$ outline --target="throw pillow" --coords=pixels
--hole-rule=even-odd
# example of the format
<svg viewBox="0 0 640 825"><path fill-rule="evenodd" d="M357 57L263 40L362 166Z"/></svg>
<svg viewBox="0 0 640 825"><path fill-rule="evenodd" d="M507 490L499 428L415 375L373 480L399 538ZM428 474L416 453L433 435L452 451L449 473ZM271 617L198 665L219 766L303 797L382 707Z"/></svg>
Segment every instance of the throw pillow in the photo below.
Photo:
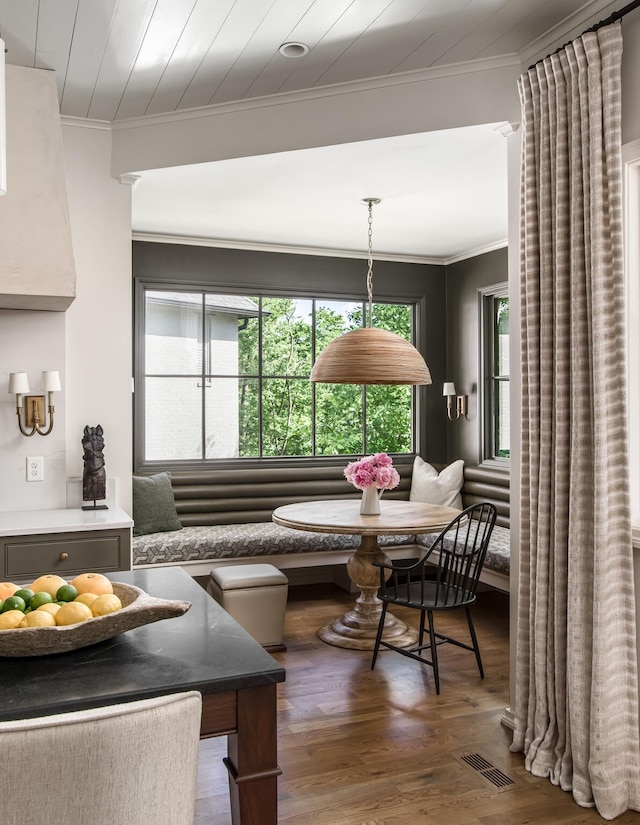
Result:
<svg viewBox="0 0 640 825"><path fill-rule="evenodd" d="M461 491L463 480L464 461L460 460L455 461L439 473L433 466L423 460L420 456L416 456L413 468L410 495L410 500L415 501L452 507L463 510Z"/></svg>
<svg viewBox="0 0 640 825"><path fill-rule="evenodd" d="M133 476L133 518L134 522L133 535L137 536L157 532L167 532L182 529L182 525L177 515L170 474L166 471L149 476Z"/></svg>

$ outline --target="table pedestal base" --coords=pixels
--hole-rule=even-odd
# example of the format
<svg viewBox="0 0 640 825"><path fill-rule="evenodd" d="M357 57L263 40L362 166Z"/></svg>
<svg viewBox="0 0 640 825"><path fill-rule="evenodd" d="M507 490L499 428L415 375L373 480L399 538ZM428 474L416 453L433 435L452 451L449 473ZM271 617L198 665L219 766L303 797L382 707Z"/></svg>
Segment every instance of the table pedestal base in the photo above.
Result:
<svg viewBox="0 0 640 825"><path fill-rule="evenodd" d="M366 650L373 650L383 604L377 596L380 582L380 568L373 566L374 561L389 563L390 559L380 548L376 536L363 535L359 546L347 563L347 571L351 580L361 591L353 609L319 630L317 634L321 640L331 645L349 649ZM383 639L388 640L401 647L410 647L417 642L417 630L411 628L391 614L387 613L383 633Z"/></svg>
<svg viewBox="0 0 640 825"><path fill-rule="evenodd" d="M318 637L327 644L348 649L365 650L374 650L377 622L374 629L348 627L344 622L345 616L335 620L317 631ZM393 621L392 632L388 632L386 621L382 639L392 640L395 645L401 647L410 647L416 644L418 637L417 630L408 626L387 613L387 618Z"/></svg>

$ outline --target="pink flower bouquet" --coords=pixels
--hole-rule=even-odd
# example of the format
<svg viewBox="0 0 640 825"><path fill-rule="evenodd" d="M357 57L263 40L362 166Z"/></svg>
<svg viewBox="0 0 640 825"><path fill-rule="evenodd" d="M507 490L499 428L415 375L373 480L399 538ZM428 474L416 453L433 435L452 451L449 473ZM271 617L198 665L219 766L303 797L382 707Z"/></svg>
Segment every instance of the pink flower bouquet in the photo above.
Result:
<svg viewBox="0 0 640 825"><path fill-rule="evenodd" d="M392 459L385 452L367 456L355 462L350 462L344 470L344 477L358 489L363 490L374 484L378 490L393 489L400 483L400 476L392 465Z"/></svg>

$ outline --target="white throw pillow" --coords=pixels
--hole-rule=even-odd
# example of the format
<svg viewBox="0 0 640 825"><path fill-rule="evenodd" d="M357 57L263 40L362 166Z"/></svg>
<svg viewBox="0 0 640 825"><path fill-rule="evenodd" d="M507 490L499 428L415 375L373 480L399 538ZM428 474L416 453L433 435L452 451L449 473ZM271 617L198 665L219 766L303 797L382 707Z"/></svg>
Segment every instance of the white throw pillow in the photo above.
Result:
<svg viewBox="0 0 640 825"><path fill-rule="evenodd" d="M436 469L417 455L413 467L410 495L410 500L414 501L463 509L461 490L463 479L464 460L455 461L438 473Z"/></svg>

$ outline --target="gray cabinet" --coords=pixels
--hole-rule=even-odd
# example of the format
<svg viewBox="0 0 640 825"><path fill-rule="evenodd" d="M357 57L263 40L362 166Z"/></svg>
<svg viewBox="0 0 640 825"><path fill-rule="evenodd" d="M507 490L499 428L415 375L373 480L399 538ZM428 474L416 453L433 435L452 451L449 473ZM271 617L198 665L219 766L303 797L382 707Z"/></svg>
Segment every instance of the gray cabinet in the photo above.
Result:
<svg viewBox="0 0 640 825"><path fill-rule="evenodd" d="M65 532L31 535L4 536L0 538L2 550L2 580L19 582L34 578L44 573L54 573L64 577L87 571L104 573L130 569L130 528Z"/></svg>

